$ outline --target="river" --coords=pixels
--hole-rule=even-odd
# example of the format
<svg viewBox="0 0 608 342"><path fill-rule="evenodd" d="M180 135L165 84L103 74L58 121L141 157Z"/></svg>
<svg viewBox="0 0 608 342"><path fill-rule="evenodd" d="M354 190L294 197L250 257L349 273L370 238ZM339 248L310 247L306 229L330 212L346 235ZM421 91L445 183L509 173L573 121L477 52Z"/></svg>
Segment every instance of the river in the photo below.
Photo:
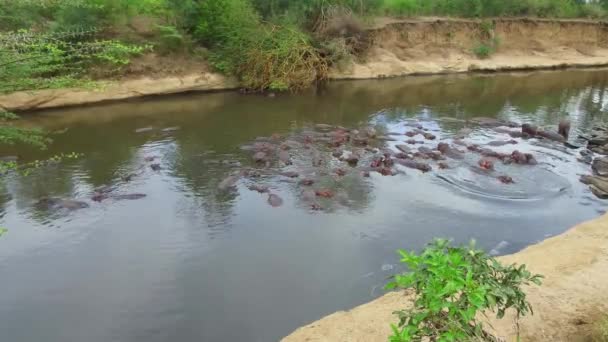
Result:
<svg viewBox="0 0 608 342"><path fill-rule="evenodd" d="M475 238L479 247L498 254L511 253L563 231L581 221L596 217L606 210L606 203L595 198L577 177L590 171L589 165L577 161L578 151L550 141L516 138L517 144L494 148L506 152L516 149L534 154L539 165L496 165L496 172L510 175L516 183L504 184L476 168L479 156L467 151L465 160L448 160L450 168L426 172L404 168L395 177L372 173L369 178L327 155L325 171L312 170L306 159L310 151L296 147L289 151L294 164L284 168L318 176L317 183L337 193L333 199L319 199L321 210L311 210L295 180L268 171L278 168L255 165L243 147L273 135L295 139L315 130L315 124L339 125L349 129L373 126L380 132L403 133L418 125L438 138L424 143L432 148L441 140L450 141L464 126L473 129L464 140L482 145L490 141L512 139L492 129L464 122L476 117L490 117L522 123L532 123L554 130L564 116L572 121L571 143L578 144L577 135L604 118L608 107L608 70L579 70L502 75L436 76L334 83L300 94L283 94L272 97L233 93L189 94L87 107L52 110L24 115L23 125L42 127L53 132L53 144L44 152L23 148L2 151L30 162L64 152L82 153L83 157L44 167L29 174L5 176L0 184L0 225L9 231L0 238L0 330L5 341L88 342L127 341L276 341L298 327L332 312L350 308L381 295L387 277L400 270L396 249L420 249L434 237L447 237L460 244ZM45 210L35 203L47 196L85 201L89 207L76 210ZM107 199L97 202L90 200L95 188L110 185L116 194L142 193L147 197L136 200ZM218 189L223 179L247 167L262 171L259 178L239 177L233 189ZM280 207L269 206L266 195L247 189L253 183L264 183L284 201ZM331 174L333 167L342 167L349 173L343 177ZM389 141L376 147L392 147L399 142ZM161 170L149 168L155 162Z"/></svg>

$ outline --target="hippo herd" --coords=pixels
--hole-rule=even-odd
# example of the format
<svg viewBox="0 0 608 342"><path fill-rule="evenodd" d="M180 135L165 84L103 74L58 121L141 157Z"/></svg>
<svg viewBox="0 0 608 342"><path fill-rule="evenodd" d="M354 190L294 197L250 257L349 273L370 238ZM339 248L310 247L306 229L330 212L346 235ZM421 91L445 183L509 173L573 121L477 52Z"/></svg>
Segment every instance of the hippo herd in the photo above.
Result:
<svg viewBox="0 0 608 342"><path fill-rule="evenodd" d="M41 210L54 212L61 211L73 211L91 207L88 202L82 200L55 198L57 197L46 197L39 200L34 206ZM120 201L123 200L137 200L147 197L147 195L142 193L136 193L122 194L116 193L119 188L118 185L106 185L95 188L90 198L91 201L99 203L108 200ZM138 176L143 175L143 170L146 166L144 165L136 172L120 176L120 179L124 182L130 182ZM159 163L151 163L158 158L155 156L149 156L144 158L145 162L150 163L148 167L154 171L158 171L162 169Z"/></svg>
<svg viewBox="0 0 608 342"><path fill-rule="evenodd" d="M587 148L581 151L579 159L580 161L591 165L591 175L585 175L581 176L580 181L588 186L593 194L597 197L603 199L608 199L608 127L604 124L596 124L588 135L579 135L579 137L587 142ZM594 154L599 154L600 156L594 158Z"/></svg>
<svg viewBox="0 0 608 342"><path fill-rule="evenodd" d="M240 148L250 154L250 167L234 171L218 184L219 191L235 191L240 180L248 183L247 189L266 195L267 203L273 207L280 207L284 202L271 186L261 183L264 175L280 177L281 181L293 183L298 187L301 198L311 210L323 210L320 200L333 198L337 193L333 188L322 185L328 177L338 182L345 177L370 177L374 173L384 176L393 176L405 173L404 169L413 169L425 173L435 170L451 169L456 161L465 159L466 154L478 155L478 163L472 167L495 178L499 184L509 185L517 182L511 176L494 173L496 163L527 165L536 165L537 161L534 155L514 149L508 153L495 151L491 147L517 145L518 141L513 139L492 141L482 145L470 143L464 140L473 131L469 128L462 129L455 135L442 139L418 122L409 122L403 132L384 132L377 127L369 126L350 128L327 124L317 124L288 135L273 134L269 137L259 137ZM566 142L570 129L570 122L561 121L557 132L542 130L529 124L518 124L491 118L476 118L465 123L493 129L497 132L507 134L513 138L542 138L562 143Z"/></svg>

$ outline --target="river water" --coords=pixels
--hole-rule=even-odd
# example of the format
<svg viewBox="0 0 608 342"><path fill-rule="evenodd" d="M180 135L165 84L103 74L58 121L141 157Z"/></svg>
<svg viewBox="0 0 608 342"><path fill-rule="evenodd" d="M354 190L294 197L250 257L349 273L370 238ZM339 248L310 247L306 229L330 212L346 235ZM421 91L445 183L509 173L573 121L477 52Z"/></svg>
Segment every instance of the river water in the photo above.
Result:
<svg viewBox="0 0 608 342"><path fill-rule="evenodd" d="M335 83L302 94L271 97L241 95L236 93L192 94L89 107L55 110L25 115L24 124L52 130L54 142L44 153L22 147L2 154L18 154L23 161L45 158L61 152L82 152L82 158L44 167L27 176L14 175L3 178L0 190L0 225L10 230L0 240L0 328L3 340L60 342L79 341L275 341L300 326L332 312L347 309L380 296L387 277L400 269L395 249L420 249L434 237L447 237L463 243L475 238L479 246L499 254L511 253L563 231L581 221L599 216L607 207L577 181L580 174L589 173L589 166L577 161L578 151L550 141L516 138L517 144L494 148L506 152L516 149L534 154L539 165L503 165L498 161L492 174L476 169L479 156L467 151L465 160L447 160L451 168L441 171L432 160L433 170L427 173L399 167L395 177L372 173L370 178L328 156L324 170L313 170L306 159L310 151L296 147L289 151L294 165L264 167L251 162L251 152L240 147L274 134L284 140L302 138L319 123L354 128L374 126L379 132L403 133L418 125L438 138L424 144L434 148L438 141L450 141L464 126L473 129L464 141L480 144L512 138L495 130L464 121L477 117L491 117L522 123L531 123L554 130L562 117L572 120L571 143L595 122L604 120L608 102L608 71L582 70L525 74L424 77ZM301 194L303 187L276 172L294 170L319 178L317 183L337 193L333 199L319 199L321 210L312 210ZM47 210L36 203L46 197L82 200L90 206L77 210ZM144 199L91 201L94 188L111 185L115 194L143 193ZM248 167L261 172L260 178L240 177L232 190L217 188L224 178ZM266 195L247 189L253 183L264 183L284 201L280 208L269 205ZM515 179L515 184L502 184L494 177L505 173ZM330 174L333 167L344 167L349 173L342 177ZM159 163L160 171L151 170L150 163ZM399 143L374 143L380 148Z"/></svg>

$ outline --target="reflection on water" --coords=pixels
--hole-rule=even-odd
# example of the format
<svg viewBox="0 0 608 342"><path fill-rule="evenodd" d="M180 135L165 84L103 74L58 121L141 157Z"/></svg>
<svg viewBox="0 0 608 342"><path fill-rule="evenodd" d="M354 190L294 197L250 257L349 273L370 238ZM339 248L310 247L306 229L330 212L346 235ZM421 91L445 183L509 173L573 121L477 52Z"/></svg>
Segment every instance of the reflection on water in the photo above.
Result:
<svg viewBox="0 0 608 342"><path fill-rule="evenodd" d="M474 117L492 117L520 123L529 122L555 130L560 119L568 116L572 123L571 141L594 122L605 119L608 72L593 70L493 76L451 76L334 83L307 93L269 98L230 93L180 96L101 106L50 111L26 116L25 125L41 126L55 132L53 145L45 152L22 149L1 152L32 160L62 152L84 153L84 158L41 169L26 177L16 175L3 179L0 188L0 224L10 229L0 242L0 268L4 287L0 297L0 327L7 341L272 341L327 313L357 305L381 294L385 278L399 269L394 252L397 248L419 249L433 237L450 237L461 243L473 238L492 253L508 253L560 232L580 221L595 217L607 207L578 182L578 174L588 173L588 166L575 161L578 152L547 141L517 139L517 144L491 148L508 154L515 149L535 154L538 166L496 164L493 173L480 173L476 166L480 156L467 152L462 160L446 160L450 168L442 171L433 160L431 173L399 167L400 174L385 177L373 172L368 179L352 169L343 178L331 171L346 166L331 156L332 150L313 145L326 160L325 168L313 168L309 151L299 148L289 150L294 165L273 164L268 168L256 165L242 145L252 145L258 137L281 135L283 140L296 139L319 123L355 128L374 126L382 133L403 133L420 124L438 138L423 145L434 149L439 141L450 141L467 127L472 129L465 141L482 145L494 140L509 140L509 135L465 122ZM310 211L300 185L278 173L293 169L318 181L313 188L329 188L337 194L333 199L320 199L323 211ZM53 211L35 205L43 198L60 198L87 201L89 208ZM217 187L228 176L250 168L260 173L238 179L235 190L225 191ZM283 199L282 207L274 208L267 203L268 195L247 189L254 184L266 185ZM91 200L97 188L112 185L112 197L98 203ZM393 148L410 138L400 135L396 141L374 142L373 148ZM119 200L123 194L145 193L147 197L136 200ZM361 167L373 160L373 153L362 149ZM508 186L495 179L505 173L516 181ZM160 171L149 167L158 162Z"/></svg>

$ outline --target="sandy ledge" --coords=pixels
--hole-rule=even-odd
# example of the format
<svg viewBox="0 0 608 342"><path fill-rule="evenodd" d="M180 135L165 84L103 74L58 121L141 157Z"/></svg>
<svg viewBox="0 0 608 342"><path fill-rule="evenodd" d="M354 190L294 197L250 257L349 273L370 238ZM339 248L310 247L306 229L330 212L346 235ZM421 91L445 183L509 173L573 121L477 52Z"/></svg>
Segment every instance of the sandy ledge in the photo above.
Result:
<svg viewBox="0 0 608 342"><path fill-rule="evenodd" d="M535 314L524 318L520 323L523 341L585 341L585 335L594 321L601 313L608 314L608 214L598 218L578 225L563 234L529 247L515 254L498 258L504 263L527 264L531 271L543 274L545 278L543 286L526 289L529 299L533 306ZM402 292L391 292L371 302L345 312L337 312L299 329L282 340L286 342L300 342L343 341L355 342L386 341L390 331L389 323L396 321L392 312L407 306L412 301ZM507 341L516 341L513 316L507 316L501 321L494 319L490 322L495 329L496 335Z"/></svg>

